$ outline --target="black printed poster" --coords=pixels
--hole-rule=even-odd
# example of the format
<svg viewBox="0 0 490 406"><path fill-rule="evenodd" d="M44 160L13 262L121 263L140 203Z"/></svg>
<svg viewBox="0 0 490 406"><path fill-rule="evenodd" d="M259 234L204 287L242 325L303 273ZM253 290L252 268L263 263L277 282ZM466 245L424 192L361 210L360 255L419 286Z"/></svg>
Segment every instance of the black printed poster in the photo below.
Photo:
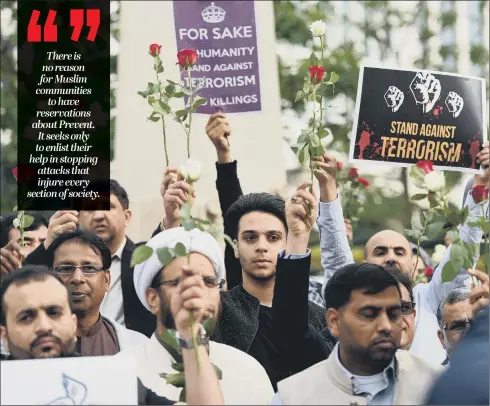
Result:
<svg viewBox="0 0 490 406"><path fill-rule="evenodd" d="M485 83L484 79L433 71L391 69L362 66L360 72L356 108L349 158L351 162L367 161L400 166L411 166L421 160L430 160L438 169L476 173L481 172L476 160L476 156L487 137L487 129Z"/></svg>

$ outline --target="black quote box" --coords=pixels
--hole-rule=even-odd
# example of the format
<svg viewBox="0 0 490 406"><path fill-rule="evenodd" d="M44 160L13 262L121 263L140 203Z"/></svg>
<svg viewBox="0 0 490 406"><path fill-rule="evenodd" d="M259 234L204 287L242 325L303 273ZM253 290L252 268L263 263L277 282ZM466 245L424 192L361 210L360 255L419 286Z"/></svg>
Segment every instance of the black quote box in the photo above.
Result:
<svg viewBox="0 0 490 406"><path fill-rule="evenodd" d="M429 159L440 169L476 173L481 171L476 161L476 154L481 150L483 142L487 139L487 129L485 79L440 72L417 70L393 69L363 66L360 72L356 105L356 114L354 119L349 158L350 162L374 162L381 165L402 166L408 167L422 160ZM419 157L409 157L401 151L399 157L389 157L387 153L390 142L386 141L385 150L382 146L387 137L405 139L407 143L419 140L453 143L453 158L459 150L459 160L453 159L431 159L437 157L444 158L441 152L441 145L435 147L432 154L428 153L422 157L422 144ZM416 98L412 90L419 81L414 81L417 73L426 78L430 74L434 80L439 82L440 92L429 112L424 110L423 105L416 102ZM386 95L389 87L394 87L403 93L403 102L395 112L387 103ZM463 100L462 108L457 116L450 111L446 102L451 91ZM451 138L420 135L423 124L425 129L431 129L451 131ZM391 132L393 122L413 123L412 130L415 135L398 132L399 126L395 123L395 132ZM393 143L393 151L397 151L399 140ZM415 123L418 128L415 132ZM436 94L433 87L432 93ZM428 127L436 125L440 127Z"/></svg>
<svg viewBox="0 0 490 406"><path fill-rule="evenodd" d="M110 2L106 0L78 1L18 1L18 106L18 210L109 209L110 149ZM72 55L72 59L53 59L54 55ZM55 89L59 94L45 94L46 90L37 89ZM42 75L47 78L43 84L39 84ZM40 124L56 128L37 128ZM100 24L97 30L95 24L98 19ZM72 93L64 93L69 89L74 89ZM79 105L69 105L74 100ZM74 151L76 143L80 149ZM48 59L49 51L52 59Z"/></svg>

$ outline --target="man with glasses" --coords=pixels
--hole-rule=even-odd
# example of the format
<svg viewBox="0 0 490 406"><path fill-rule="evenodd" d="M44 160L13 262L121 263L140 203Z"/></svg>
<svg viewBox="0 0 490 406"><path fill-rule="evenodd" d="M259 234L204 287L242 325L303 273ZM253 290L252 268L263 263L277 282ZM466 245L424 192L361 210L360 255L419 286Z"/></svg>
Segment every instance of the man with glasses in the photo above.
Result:
<svg viewBox="0 0 490 406"><path fill-rule="evenodd" d="M447 354L447 358L442 364L447 366L458 343L461 339L464 333L470 326L472 322L472 309L469 300L471 292L467 289L461 288L453 291L445 298L441 302L437 311L437 318L440 329L438 331L438 337Z"/></svg>
<svg viewBox="0 0 490 406"><path fill-rule="evenodd" d="M170 310L175 300L174 295L180 292L185 281L181 282L183 272L191 271L202 279L200 293L197 289L191 290L182 298L200 302L205 311L202 320L218 319L221 311L227 305L221 301L220 290L223 285L224 263L220 246L211 235L196 229L187 232L184 228L172 228L155 235L146 245L152 249L151 257L136 265L134 271L134 282L137 294L143 305L157 317L157 328L150 340L142 345L121 354L133 355L137 358L139 366L138 376L145 386L159 395L164 395L173 400L179 400L180 388L166 384L160 373L175 374L172 364L181 361L181 354L162 339L168 329L175 329L175 321ZM225 404L268 404L273 396L273 389L265 370L253 357L233 347L213 341L209 341L203 326L196 326L196 344L188 337L179 337L180 348L191 349L204 345L209 347L209 359L222 371L221 387ZM174 248L180 243L181 251ZM183 246L187 255L182 257Z"/></svg>
<svg viewBox="0 0 490 406"><path fill-rule="evenodd" d="M100 312L101 304L110 286L111 274L110 275L111 257L110 250L98 236L88 231L78 229L74 231L60 234L49 246L46 253L47 258L53 269L60 277L68 288L70 302L73 313L77 316L77 342L75 350L83 356L96 356L113 355L124 349L144 342L148 340L143 334L127 329L112 319L102 316Z"/></svg>

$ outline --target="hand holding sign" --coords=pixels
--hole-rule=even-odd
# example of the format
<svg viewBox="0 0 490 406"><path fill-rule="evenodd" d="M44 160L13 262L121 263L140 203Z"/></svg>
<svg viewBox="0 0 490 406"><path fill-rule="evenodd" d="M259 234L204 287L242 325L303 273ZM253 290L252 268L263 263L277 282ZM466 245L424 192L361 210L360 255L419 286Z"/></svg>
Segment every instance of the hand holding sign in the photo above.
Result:
<svg viewBox="0 0 490 406"><path fill-rule="evenodd" d="M435 78L432 74L424 72L417 72L416 76L415 76L410 85L410 89L414 97L417 104L422 104L424 113L430 112L434 106L435 102L439 99L441 91L441 85L439 80Z"/></svg>

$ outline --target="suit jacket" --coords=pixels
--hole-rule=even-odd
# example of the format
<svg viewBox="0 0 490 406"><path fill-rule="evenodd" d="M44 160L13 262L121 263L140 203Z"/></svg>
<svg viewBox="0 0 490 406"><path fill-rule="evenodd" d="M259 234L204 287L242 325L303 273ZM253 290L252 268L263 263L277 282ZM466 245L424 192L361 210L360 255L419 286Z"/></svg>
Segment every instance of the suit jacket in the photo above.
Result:
<svg viewBox="0 0 490 406"><path fill-rule="evenodd" d="M128 329L137 331L150 338L156 328L156 317L143 306L136 294L133 278L133 274L134 268L130 268L131 258L132 254L137 245L144 244L144 242L135 245L128 237L122 253L121 260L121 284L123 297L123 301L125 321L125 325ZM48 254L43 244L41 244L25 259L24 264L43 265L51 267L53 260Z"/></svg>

